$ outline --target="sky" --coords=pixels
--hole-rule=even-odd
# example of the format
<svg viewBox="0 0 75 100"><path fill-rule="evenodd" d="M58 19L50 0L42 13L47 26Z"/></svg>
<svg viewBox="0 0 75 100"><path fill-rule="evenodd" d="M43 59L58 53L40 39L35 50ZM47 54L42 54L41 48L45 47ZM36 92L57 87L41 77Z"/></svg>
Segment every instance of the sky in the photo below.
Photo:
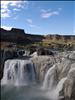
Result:
<svg viewBox="0 0 75 100"><path fill-rule="evenodd" d="M11 1L7 0L9 1L1 1L1 27L5 29L10 30L12 28L17 28L24 29L25 32L31 34L39 34L43 35L52 34L69 35L75 35L75 1L22 1L24 0L20 1L21 0L17 1Z"/></svg>

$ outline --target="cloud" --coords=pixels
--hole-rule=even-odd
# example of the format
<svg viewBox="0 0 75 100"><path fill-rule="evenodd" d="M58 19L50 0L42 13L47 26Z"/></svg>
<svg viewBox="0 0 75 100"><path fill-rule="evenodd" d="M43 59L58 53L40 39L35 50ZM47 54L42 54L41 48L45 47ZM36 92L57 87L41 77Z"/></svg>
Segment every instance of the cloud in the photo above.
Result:
<svg viewBox="0 0 75 100"><path fill-rule="evenodd" d="M0 27L6 30L11 30L12 27L6 26L2 26Z"/></svg>
<svg viewBox="0 0 75 100"><path fill-rule="evenodd" d="M59 9L55 11L51 11L50 9L47 10L43 9L39 12L41 12L41 17L44 18L48 18L55 15L59 15L61 8L57 8Z"/></svg>
<svg viewBox="0 0 75 100"><path fill-rule="evenodd" d="M10 17L10 11L6 6L2 6L5 8L1 8L1 16L2 18L9 17Z"/></svg>
<svg viewBox="0 0 75 100"><path fill-rule="evenodd" d="M2 18L9 17L10 17L10 13L9 9L5 9L1 10L1 16Z"/></svg>
<svg viewBox="0 0 75 100"><path fill-rule="evenodd" d="M33 24L32 19L28 19L26 20L28 24L32 24L32 22Z"/></svg>
<svg viewBox="0 0 75 100"><path fill-rule="evenodd" d="M14 8L13 11L20 11L20 9Z"/></svg>
<svg viewBox="0 0 75 100"><path fill-rule="evenodd" d="M39 26L32 24L28 25L33 28L41 28Z"/></svg>
<svg viewBox="0 0 75 100"><path fill-rule="evenodd" d="M16 10L17 11L25 6L26 3L27 5L27 1L21 1L23 0L19 1L1 1L1 16L2 18L6 18L11 16L11 12L10 8L11 6L12 10Z"/></svg>
<svg viewBox="0 0 75 100"><path fill-rule="evenodd" d="M26 21L30 27L35 28L40 28L40 27L34 24L33 23L32 19L26 19Z"/></svg>

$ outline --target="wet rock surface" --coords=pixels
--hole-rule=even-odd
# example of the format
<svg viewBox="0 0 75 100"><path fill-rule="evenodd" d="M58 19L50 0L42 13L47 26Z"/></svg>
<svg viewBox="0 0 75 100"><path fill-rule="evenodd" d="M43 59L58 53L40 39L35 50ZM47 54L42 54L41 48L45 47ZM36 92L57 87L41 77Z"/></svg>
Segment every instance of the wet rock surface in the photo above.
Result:
<svg viewBox="0 0 75 100"><path fill-rule="evenodd" d="M36 69L35 67L38 77L38 79L41 81L43 81L44 78L46 73L50 67L52 67L55 63L56 67L56 74L57 78L54 80L58 79L57 81L59 82L60 80L66 77L66 79L63 84L63 87L59 94L61 96L59 97L63 97L59 100L75 100L75 52L73 51L74 52L70 51L72 52L67 52L59 53L56 55L53 56L55 57L49 56L37 56L33 58L32 59L36 67Z"/></svg>
<svg viewBox="0 0 75 100"><path fill-rule="evenodd" d="M53 57L47 56L37 56L35 57L34 57L31 59L35 66L37 78L37 81L38 79L41 83L44 79L45 73L47 72L50 67L52 67L55 62L55 59Z"/></svg>
<svg viewBox="0 0 75 100"><path fill-rule="evenodd" d="M45 75L49 69L50 68L55 64L56 65L55 74L56 78L55 79L57 82L58 85L58 82L62 79L66 77L66 79L63 84L63 87L59 94L62 98L59 100L75 100L75 51L71 51L67 52L68 51L64 52L58 53L53 56L51 55L38 55L38 53L36 52L30 56L32 57L30 58L29 58L33 63L35 70L36 76L36 80L39 82L43 82ZM9 58L13 56L14 55L8 52L9 53L8 56Z"/></svg>
<svg viewBox="0 0 75 100"><path fill-rule="evenodd" d="M59 76L58 74L59 80L64 77L68 77L67 78L63 85L63 88L60 94L64 96L64 98L60 100L75 100L75 59L74 61L75 57L75 52L71 52L67 54L69 56L65 57L66 56L62 57L65 58L60 62L62 63L58 64L58 68ZM60 67L61 67L61 68L60 69Z"/></svg>

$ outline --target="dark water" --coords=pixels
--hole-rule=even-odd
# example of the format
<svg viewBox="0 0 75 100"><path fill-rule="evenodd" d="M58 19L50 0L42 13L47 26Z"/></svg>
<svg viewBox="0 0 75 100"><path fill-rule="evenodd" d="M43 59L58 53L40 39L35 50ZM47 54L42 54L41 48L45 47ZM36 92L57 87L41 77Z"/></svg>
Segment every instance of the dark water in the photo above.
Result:
<svg viewBox="0 0 75 100"><path fill-rule="evenodd" d="M46 94L46 91L45 91L39 88L41 87L37 86L17 86L19 87L11 86L1 86L1 100L52 100L48 98L47 98L45 94Z"/></svg>

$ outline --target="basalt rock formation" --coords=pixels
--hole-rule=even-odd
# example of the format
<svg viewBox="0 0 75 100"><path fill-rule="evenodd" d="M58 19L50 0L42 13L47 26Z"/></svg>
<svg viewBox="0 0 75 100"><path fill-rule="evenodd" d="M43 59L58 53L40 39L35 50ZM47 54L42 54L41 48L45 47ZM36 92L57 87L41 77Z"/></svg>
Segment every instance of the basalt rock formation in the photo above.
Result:
<svg viewBox="0 0 75 100"><path fill-rule="evenodd" d="M13 42L18 44L19 43L24 44L25 46L25 44L37 42L46 41L52 40L53 42L55 40L56 41L60 40L66 42L75 42L75 35L45 35L47 36L41 35L37 35L29 34L23 31L25 30L21 29L13 28L12 29L8 31L4 29L0 28L1 41L4 42L4 41L9 42Z"/></svg>
<svg viewBox="0 0 75 100"><path fill-rule="evenodd" d="M48 35L47 34L46 39L50 40L49 39L53 40L51 39L56 40L60 40L67 41L71 40L71 41L75 39L75 35L60 35L54 34L56 35Z"/></svg>
<svg viewBox="0 0 75 100"><path fill-rule="evenodd" d="M37 79L41 82L44 80L44 88L47 89L45 88L52 89L50 90L55 92L54 93L54 97L57 94L59 94L60 99L56 99L56 98L52 100L75 100L75 51L70 51L72 52L65 52L59 53L53 56L40 56L36 55L36 52L33 56L32 61L33 62L35 66ZM55 90L52 90L53 88L54 86L55 88ZM52 84L51 82L52 80ZM54 84L56 85L53 85Z"/></svg>
<svg viewBox="0 0 75 100"><path fill-rule="evenodd" d="M13 28L12 29L8 31L1 28L0 29L1 33L0 31L1 39L1 41L12 42L19 44L19 43L22 44L26 44L36 42L41 41L44 37L40 35L36 35L26 34L23 29L19 29Z"/></svg>
<svg viewBox="0 0 75 100"><path fill-rule="evenodd" d="M40 55L52 55L53 57L54 53L53 52L46 48L43 48L41 47L37 49L37 54Z"/></svg>
<svg viewBox="0 0 75 100"><path fill-rule="evenodd" d="M43 83L44 88L46 88L47 86L48 92L50 88L50 94L51 96L51 91L54 96L50 97L51 98L55 98L51 100L75 100L75 51L67 51L65 52L60 52L53 55L55 56L47 55L39 55L39 57L36 51L33 55L29 55L31 56L30 58L26 60L27 59L18 59L17 57L17 60L13 59L12 60L8 60L5 62L5 66L9 65L10 74L13 80L13 78L12 74L14 75L15 80L16 82L16 78L17 76L18 78L19 81L19 77L17 75L16 65L18 69L19 68L22 68L20 65L22 65L23 67L24 68L26 68L26 69L22 69L23 73L27 71L27 75L29 75L28 81L30 78L30 74L29 74L31 70L31 74L33 72L30 66L32 66L34 69L36 82L41 83ZM14 73L11 73L15 70L16 76L15 75ZM20 70L18 71L19 75L21 75ZM7 69L9 67L5 67L7 71ZM10 54L8 54L9 56L10 58ZM27 64L26 66L26 62L28 62ZM24 65L23 64L22 62L24 62ZM26 76L22 75L24 76L23 78ZM8 76L9 80L10 80L10 79ZM48 94L49 96L49 91ZM10 66L11 64L11 68ZM7 75L9 76L9 74ZM20 78L22 78L21 76ZM33 74L32 75L33 77ZM5 76L6 78L6 75ZM24 66L25 65L25 67Z"/></svg>

